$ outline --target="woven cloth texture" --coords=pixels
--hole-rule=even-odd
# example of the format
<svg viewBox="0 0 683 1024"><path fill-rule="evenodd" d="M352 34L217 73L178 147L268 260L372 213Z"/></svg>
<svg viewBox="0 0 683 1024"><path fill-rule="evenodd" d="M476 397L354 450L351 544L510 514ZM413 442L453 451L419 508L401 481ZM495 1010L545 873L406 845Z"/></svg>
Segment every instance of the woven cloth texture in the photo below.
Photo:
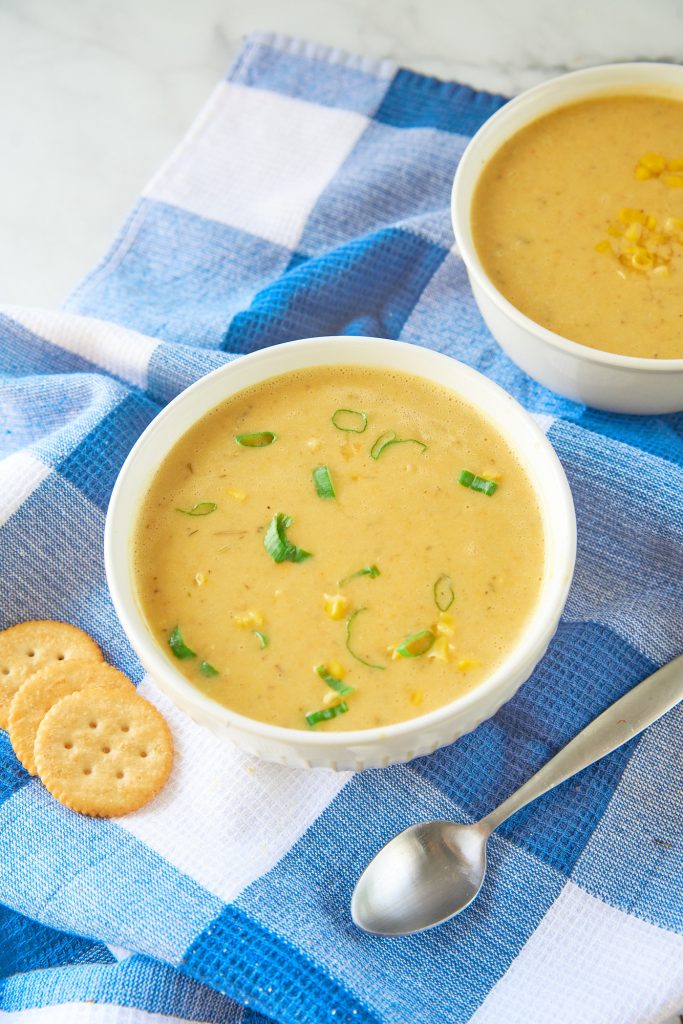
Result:
<svg viewBox="0 0 683 1024"><path fill-rule="evenodd" d="M496 345L479 316L450 230L449 197L454 170L469 138L505 99L375 62L275 36L251 36L181 145L144 191L108 254L58 313L15 307L0 310L0 626L35 618L62 618L84 627L169 719L178 753L169 785L147 808L115 821L87 819L62 808L16 761L5 732L0 739L0 1020L78 1024L199 1021L361 1024L655 1024L683 1006L683 764L679 707L638 738L512 817L490 840L490 871L477 903L444 927L413 937L381 940L359 932L349 920L349 897L362 866L394 832L429 817L469 821L493 808L608 704L681 650L683 639L683 416L629 417L597 412L553 395L516 368ZM241 354L296 338L332 334L375 335L433 348L473 366L506 388L537 418L564 465L576 502L579 546L576 573L558 632L533 676L497 715L451 746L407 765L353 774L288 769L257 761L209 734L174 709L145 675L114 614L103 571L102 536L108 497L129 448L165 403L198 378Z"/></svg>

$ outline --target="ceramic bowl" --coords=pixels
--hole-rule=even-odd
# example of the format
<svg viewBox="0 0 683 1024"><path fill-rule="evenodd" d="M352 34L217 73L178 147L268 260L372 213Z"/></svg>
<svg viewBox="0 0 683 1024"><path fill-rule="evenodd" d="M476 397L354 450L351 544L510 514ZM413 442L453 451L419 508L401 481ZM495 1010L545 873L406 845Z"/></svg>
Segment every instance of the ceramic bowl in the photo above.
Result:
<svg viewBox="0 0 683 1024"><path fill-rule="evenodd" d="M471 140L459 163L452 190L452 218L457 247L465 263L473 293L483 317L495 339L517 365L542 384L563 396L603 410L638 414L665 413L683 409L683 359L653 359L614 354L578 344L541 326L523 314L506 299L491 282L481 264L472 238L471 223L472 199L483 168L500 147L521 128L554 109L572 102L615 93L647 93L683 99L683 66L657 63L627 63L601 66L564 75L524 92L503 107L487 121Z"/></svg>
<svg viewBox="0 0 683 1024"><path fill-rule="evenodd" d="M449 743L495 713L530 675L555 632L567 595L575 560L576 530L573 503L567 480L554 450L535 422L511 396L481 374L443 355L409 344L363 337L328 337L289 342L245 356L205 376L171 402L145 430L122 467L108 509L104 544L107 578L114 605L127 636L145 668L169 698L197 722L263 759L295 766L358 770L410 759ZM206 697L178 672L149 630L136 597L132 559L132 538L139 507L153 476L168 452L193 424L228 396L268 378L306 366L352 364L408 372L449 388L479 409L501 432L534 483L542 517L546 550L544 573L538 602L516 645L483 683L447 705L417 718L389 726L343 732L305 731L269 725L236 713Z"/></svg>

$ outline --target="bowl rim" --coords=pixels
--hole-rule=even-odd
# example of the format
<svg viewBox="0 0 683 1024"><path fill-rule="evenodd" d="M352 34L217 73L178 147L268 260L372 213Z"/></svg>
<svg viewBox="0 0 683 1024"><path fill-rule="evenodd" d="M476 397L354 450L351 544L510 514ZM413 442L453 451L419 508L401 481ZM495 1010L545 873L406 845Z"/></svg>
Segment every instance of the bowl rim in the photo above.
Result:
<svg viewBox="0 0 683 1024"><path fill-rule="evenodd" d="M531 99L562 87L566 82L578 84L591 77L596 79L595 95L604 94L616 71L651 72L651 85L666 84L656 75L665 71L679 76L683 88L683 66L665 62L630 61L596 65L558 76L529 88L508 101L479 128L466 147L456 169L451 192L451 218L457 249L468 271L485 294L518 326L560 351L590 363L645 373L662 373L683 372L683 358L657 359L609 352L576 342L539 324L518 309L502 294L487 275L479 258L471 232L471 211L475 190L487 161L482 164L467 194L462 182L469 165L478 159L478 148L497 132L501 135L494 152L523 128L544 115L536 113L510 131L505 128L508 118ZM558 100L557 109L572 103L571 95ZM622 81L615 91L626 86ZM581 98L589 98L588 94L581 93Z"/></svg>
<svg viewBox="0 0 683 1024"><path fill-rule="evenodd" d="M104 556L106 577L115 612L134 651L154 680L161 676L160 689L168 695L176 706L201 708L215 722L273 742L312 750L337 747L362 748L438 725L471 708L488 695L495 698L511 675L533 669L556 629L567 598L575 567L577 538L575 510L571 490L557 454L541 428L515 398L484 374L445 354L407 342L353 335L349 336L322 336L281 343L239 357L198 379L166 405L141 434L121 467L109 502L104 531ZM133 510L123 504L129 474L140 454L155 439L161 439L165 427L194 396L211 389L213 382L234 372L235 366L261 362L266 366L276 352L300 352L332 342L351 342L386 350L387 355L401 350L428 356L433 362L454 363L465 380L474 378L494 397L498 397L530 434L524 445L509 443L513 453L519 454L534 442L540 448L547 473L543 478L543 489L532 486L543 513L541 499L552 485L558 500L558 520L563 540L554 554L555 577L542 585L532 616L523 629L521 639L486 679L451 702L422 715L392 724L363 729L316 732L270 724L237 712L213 700L191 684L168 659L151 633L137 602L132 581L132 561L131 542L142 496L150 482L138 488ZM175 443L218 403L213 401L203 405L190 424L163 443L152 474ZM293 371L304 366L375 365L333 358L316 360L289 368ZM399 370L438 383L437 376L398 366ZM127 549L126 565L118 564L117 549L124 542ZM253 384L291 371L263 372ZM463 397L486 417L486 409L463 392ZM244 385L226 393L227 398L251 385ZM496 431L504 433L500 423L490 416ZM388 370L396 365L388 361L381 365ZM440 385L455 390L450 384Z"/></svg>

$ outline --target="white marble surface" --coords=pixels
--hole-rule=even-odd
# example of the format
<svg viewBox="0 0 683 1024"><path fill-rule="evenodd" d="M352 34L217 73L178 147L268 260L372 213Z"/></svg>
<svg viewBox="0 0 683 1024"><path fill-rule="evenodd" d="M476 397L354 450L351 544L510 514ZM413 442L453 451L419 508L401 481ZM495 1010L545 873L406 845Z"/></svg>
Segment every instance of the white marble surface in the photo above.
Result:
<svg viewBox="0 0 683 1024"><path fill-rule="evenodd" d="M277 31L380 57L387 57L422 71L499 92L512 93L565 70L608 60L647 58L683 61L682 2L673 0L475 0L223 0L2 0L0 7L0 224L0 301L55 307L101 255L138 192L184 131L218 77L225 72L244 34L255 29Z"/></svg>

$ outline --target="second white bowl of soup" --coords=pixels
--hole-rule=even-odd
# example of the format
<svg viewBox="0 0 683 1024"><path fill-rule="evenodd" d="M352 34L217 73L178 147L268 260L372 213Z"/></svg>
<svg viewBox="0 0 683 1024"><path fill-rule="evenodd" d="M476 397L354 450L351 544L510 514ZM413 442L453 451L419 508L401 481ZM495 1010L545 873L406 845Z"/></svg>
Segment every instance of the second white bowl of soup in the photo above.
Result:
<svg viewBox="0 0 683 1024"><path fill-rule="evenodd" d="M531 89L504 106L474 136L460 162L453 186L452 212L455 235L477 303L492 334L512 359L535 379L566 397L606 410L630 413L661 413L683 409L683 146L680 129L683 118L683 68L674 65L637 63L603 66L572 73Z"/></svg>
<svg viewBox="0 0 683 1024"><path fill-rule="evenodd" d="M142 435L120 474L108 512L105 545L107 575L116 610L139 657L165 692L195 719L263 758L296 765L360 769L412 758L446 744L494 713L530 674L556 629L571 579L575 550L575 522L569 486L551 445L526 412L504 391L475 371L444 356L409 345L368 338L324 338L291 343L246 356L205 377L169 405Z"/></svg>

